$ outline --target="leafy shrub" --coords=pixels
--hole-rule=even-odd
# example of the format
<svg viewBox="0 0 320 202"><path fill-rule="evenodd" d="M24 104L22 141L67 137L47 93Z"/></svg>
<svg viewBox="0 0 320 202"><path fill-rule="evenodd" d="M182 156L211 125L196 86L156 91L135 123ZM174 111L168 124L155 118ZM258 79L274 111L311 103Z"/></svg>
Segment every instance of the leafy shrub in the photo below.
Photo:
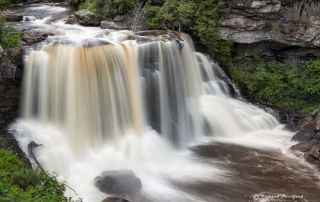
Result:
<svg viewBox="0 0 320 202"><path fill-rule="evenodd" d="M138 0L73 0L72 3L81 9L87 9L95 13L101 17L113 18L117 15L125 14L132 10L136 4Z"/></svg>
<svg viewBox="0 0 320 202"><path fill-rule="evenodd" d="M0 16L0 42L1 46L5 49L9 48L13 48L17 46L22 44L20 42L21 32L15 29L12 25L6 26L5 25L5 18L2 16Z"/></svg>
<svg viewBox="0 0 320 202"><path fill-rule="evenodd" d="M265 103L272 103L278 106L286 107L307 112L309 112L320 105L320 101L318 98L320 94L320 59L314 61L309 63L304 67L286 65L282 65L278 62L273 61L269 62L264 61L259 57L256 56L251 58L245 57L237 57L234 61L235 68L231 68L229 72L232 78L240 88L246 91L256 99Z"/></svg>
<svg viewBox="0 0 320 202"><path fill-rule="evenodd" d="M28 202L44 202L42 201L55 202L72 201L72 199L64 196L65 185L58 182L55 175L45 173L39 170L31 170L25 169L23 161L18 158L16 154L12 154L11 150L9 152L3 149L0 149L0 194L1 202L15 202L19 201ZM81 199L77 200L81 202Z"/></svg>
<svg viewBox="0 0 320 202"><path fill-rule="evenodd" d="M4 10L11 7L15 4L20 3L23 1L21 0L1 0L0 3L0 10Z"/></svg>

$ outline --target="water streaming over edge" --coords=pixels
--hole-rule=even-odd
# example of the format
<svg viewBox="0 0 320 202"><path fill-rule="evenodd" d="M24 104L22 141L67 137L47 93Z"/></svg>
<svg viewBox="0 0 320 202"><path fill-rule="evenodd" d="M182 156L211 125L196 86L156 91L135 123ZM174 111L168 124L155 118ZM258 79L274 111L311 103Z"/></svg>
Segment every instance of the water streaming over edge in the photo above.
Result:
<svg viewBox="0 0 320 202"><path fill-rule="evenodd" d="M28 51L24 76L23 112L21 119L11 126L23 149L32 140L45 145L35 152L47 171L56 172L87 201L100 201L107 196L99 192L93 185L93 179L103 171L127 168L132 169L143 182L142 192L125 197L135 201L243 201L244 197L249 200L251 195L266 191L272 184L268 184L260 190L249 189L238 191L240 184L251 184L255 182L236 177L239 168L233 169L232 165L237 165L235 157L241 150L257 157L247 162L256 163L264 154L270 163L277 159L290 171L295 164L286 164L289 160L300 166L299 159L286 150L290 144L288 140L291 134L283 130L274 117L256 107L232 98L241 96L228 80L223 79L224 75L219 67L205 55L193 52L192 43L188 36L172 32L165 32L133 35L130 31L108 32L94 28L85 28L75 25L66 25L62 22L52 23L47 21L34 19L33 23L37 23L54 30L58 34L49 37L47 41ZM318 172L311 167L301 165L300 170L313 170L312 180L318 182ZM233 193L225 193L220 187L232 187ZM202 186L209 183L213 190L208 192ZM242 161L247 163L246 156L238 156ZM74 195L69 189L66 194ZM192 145L192 151L185 148ZM211 158L203 160L203 155ZM217 150L207 152L208 148ZM269 172L262 168L262 173ZM307 180L300 176L300 180Z"/></svg>

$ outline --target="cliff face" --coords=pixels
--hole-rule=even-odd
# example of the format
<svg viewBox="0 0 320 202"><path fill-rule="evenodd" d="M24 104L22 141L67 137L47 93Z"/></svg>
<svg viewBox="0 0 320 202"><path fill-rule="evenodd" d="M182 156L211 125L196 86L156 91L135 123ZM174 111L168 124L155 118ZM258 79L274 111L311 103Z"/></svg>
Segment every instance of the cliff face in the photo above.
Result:
<svg viewBox="0 0 320 202"><path fill-rule="evenodd" d="M235 49L236 55L242 55L246 56L259 55L267 59L275 59L282 62L288 62L292 64L304 64L307 60L315 59L320 53L320 5L319 1L309 0L267 0L263 1L259 0L234 0L226 2L228 6L222 20L220 34L223 39L235 41Z"/></svg>

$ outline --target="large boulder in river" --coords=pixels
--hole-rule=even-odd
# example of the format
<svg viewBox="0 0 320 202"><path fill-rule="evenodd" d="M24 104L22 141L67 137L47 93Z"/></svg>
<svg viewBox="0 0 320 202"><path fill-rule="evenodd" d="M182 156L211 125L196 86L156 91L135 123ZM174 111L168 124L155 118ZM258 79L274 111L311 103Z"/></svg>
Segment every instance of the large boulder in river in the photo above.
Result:
<svg viewBox="0 0 320 202"><path fill-rule="evenodd" d="M138 178L136 176L132 171L128 170L118 170L114 171L107 171L103 172L100 176L97 176L94 180L94 185L102 192L108 194L125 194L135 192L141 189L142 187L141 180Z"/></svg>
<svg viewBox="0 0 320 202"><path fill-rule="evenodd" d="M23 33L22 40L26 42L28 44L33 44L44 40L48 38L48 33L39 32L31 31L27 31Z"/></svg>
<svg viewBox="0 0 320 202"><path fill-rule="evenodd" d="M98 26L100 25L100 21L96 15L90 11L86 9L82 9L74 13L74 15L77 19L79 24L86 26Z"/></svg>

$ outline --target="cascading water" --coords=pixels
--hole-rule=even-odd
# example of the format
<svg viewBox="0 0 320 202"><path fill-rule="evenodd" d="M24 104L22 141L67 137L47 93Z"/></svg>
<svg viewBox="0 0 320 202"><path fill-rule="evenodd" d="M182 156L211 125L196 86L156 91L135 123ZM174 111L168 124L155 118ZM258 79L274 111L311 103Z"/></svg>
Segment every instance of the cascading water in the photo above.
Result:
<svg viewBox="0 0 320 202"><path fill-rule="evenodd" d="M143 187L139 194L126 196L133 201L225 201L223 193L217 189L217 194L203 196L188 190L184 185L193 182L197 184L210 182L231 183L229 177L233 172L222 168L219 160L215 163L206 163L200 158L195 158L186 147L192 144L199 144L205 140L215 140L227 144L240 144L246 147L261 148L284 148L284 139L291 135L283 131L274 117L262 110L231 97L240 98L239 92L216 64L206 56L193 50L192 43L187 35L174 32L155 31L133 34L128 31L124 31L108 33L96 30L84 31L83 27L67 25L60 22L55 25L61 35L48 38L47 42L39 45L35 50L27 51L24 73L22 107L22 118L12 125L11 129L25 151L28 143L32 141L45 145L36 150L36 155L46 170L57 173L87 201L100 201L107 196L93 186L93 179L103 171L127 168L133 170L142 181ZM271 133L283 134L276 138ZM237 201L238 194L231 201ZM66 195L74 195L68 191Z"/></svg>

